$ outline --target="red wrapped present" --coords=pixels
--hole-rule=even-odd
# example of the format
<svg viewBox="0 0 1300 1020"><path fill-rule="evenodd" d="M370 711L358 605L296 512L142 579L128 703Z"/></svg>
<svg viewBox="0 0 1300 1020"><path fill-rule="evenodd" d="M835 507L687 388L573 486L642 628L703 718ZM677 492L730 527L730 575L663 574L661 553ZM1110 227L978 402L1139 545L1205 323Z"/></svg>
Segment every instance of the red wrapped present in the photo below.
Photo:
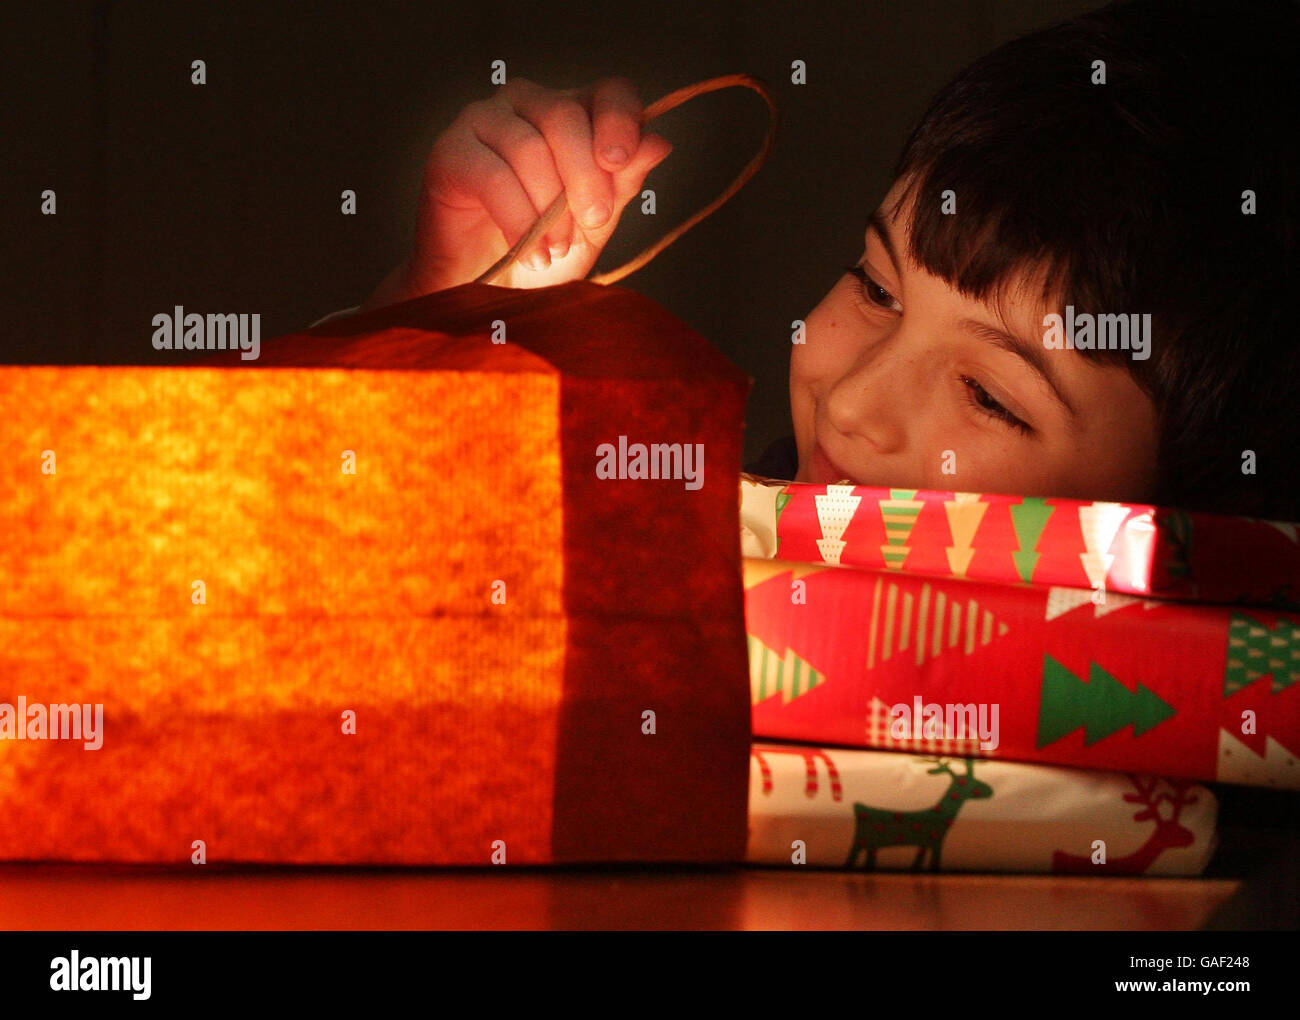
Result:
<svg viewBox="0 0 1300 1020"><path fill-rule="evenodd" d="M1300 616L1261 609L1182 604L1072 588L990 584L901 573L747 558L744 562L754 736L762 738L1038 762L1300 790Z"/></svg>
<svg viewBox="0 0 1300 1020"><path fill-rule="evenodd" d="M885 569L926 576L1095 589L1181 600L1259 605L1300 612L1300 537L1294 524L1191 512L1148 505L956 492L783 482L742 475L742 516L750 538L745 554L796 561Z"/></svg>

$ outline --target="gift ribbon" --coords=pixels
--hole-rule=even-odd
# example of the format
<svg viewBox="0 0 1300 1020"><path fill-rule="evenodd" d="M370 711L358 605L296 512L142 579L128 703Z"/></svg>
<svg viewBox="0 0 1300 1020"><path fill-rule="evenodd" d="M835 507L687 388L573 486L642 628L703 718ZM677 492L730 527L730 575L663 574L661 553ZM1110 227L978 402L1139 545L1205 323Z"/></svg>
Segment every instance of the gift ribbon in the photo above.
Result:
<svg viewBox="0 0 1300 1020"><path fill-rule="evenodd" d="M694 97L729 87L745 87L757 92L767 104L770 116L768 128L761 148L729 186L713 201L624 265L605 273L590 277L590 283L612 284L638 270L695 225L710 215L733 196L757 171L766 160L774 144L780 114L769 91L761 80L746 74L731 74L718 77L684 87L668 94L644 109L641 123L643 127L654 119ZM516 261L522 252L539 239L566 207L566 192L563 188L544 213L504 256L473 282L491 283Z"/></svg>

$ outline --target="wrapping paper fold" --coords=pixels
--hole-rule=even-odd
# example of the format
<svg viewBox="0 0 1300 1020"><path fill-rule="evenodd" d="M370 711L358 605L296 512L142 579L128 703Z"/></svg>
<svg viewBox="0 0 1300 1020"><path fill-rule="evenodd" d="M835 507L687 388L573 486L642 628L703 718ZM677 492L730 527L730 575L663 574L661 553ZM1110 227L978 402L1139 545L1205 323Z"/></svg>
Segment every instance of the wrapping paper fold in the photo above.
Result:
<svg viewBox="0 0 1300 1020"><path fill-rule="evenodd" d="M1191 782L1009 762L788 745L758 741L751 748L749 862L843 868L1169 875L1200 875L1216 848L1217 801L1210 789Z"/></svg>
<svg viewBox="0 0 1300 1020"><path fill-rule="evenodd" d="M0 858L190 862L201 845L207 860L305 863L506 864L618 860L737 860L743 858L749 725L735 492L748 378L655 302L629 291L581 282L527 292L472 284L265 343L258 364L230 355L185 368L0 366L0 457L9 476L0 503ZM598 447L628 442L700 445L702 486L671 478L597 477ZM19 704L102 707L102 746L43 738L15 714Z"/></svg>
<svg viewBox="0 0 1300 1020"><path fill-rule="evenodd" d="M1170 599L1257 605L1300 611L1300 537L1295 524L1198 513L1146 505L971 493L786 482L742 475L742 510L747 556L892 570L924 576L1094 589Z"/></svg>
<svg viewBox="0 0 1300 1020"><path fill-rule="evenodd" d="M831 567L747 557L744 562L754 736L762 738L1037 762L1281 788L1300 789L1300 616L1260 609L1189 605L1108 593L1100 604L1088 590L927 578L894 571Z"/></svg>

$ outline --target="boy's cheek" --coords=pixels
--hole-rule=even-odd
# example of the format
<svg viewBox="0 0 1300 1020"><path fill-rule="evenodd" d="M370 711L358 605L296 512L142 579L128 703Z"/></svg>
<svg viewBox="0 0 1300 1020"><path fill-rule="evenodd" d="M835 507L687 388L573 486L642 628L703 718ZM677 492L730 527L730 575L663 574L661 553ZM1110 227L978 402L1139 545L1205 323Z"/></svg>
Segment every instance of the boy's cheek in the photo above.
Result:
<svg viewBox="0 0 1300 1020"><path fill-rule="evenodd" d="M792 342L789 381L791 410L802 475L808 470L808 460L817 441L819 407L823 426L825 422L825 406L837 384L853 371L862 350L863 339L859 325L856 334L850 326L852 309L837 308L834 291L807 318L802 342Z"/></svg>
<svg viewBox="0 0 1300 1020"><path fill-rule="evenodd" d="M793 430L798 450L801 470L807 464L807 456L812 446L815 427L814 415L815 401L808 388L795 385L792 379L790 396Z"/></svg>
<svg viewBox="0 0 1300 1020"><path fill-rule="evenodd" d="M814 416L816 404L825 397L844 373L844 359L833 339L815 328L815 323L810 319L803 343L792 343L789 377L790 400L795 434L802 454L811 449L815 427Z"/></svg>
<svg viewBox="0 0 1300 1020"><path fill-rule="evenodd" d="M851 369L862 340L843 323L844 316L826 308L824 301L806 318L802 334L796 331L792 336L791 357L791 380L807 386L828 386Z"/></svg>

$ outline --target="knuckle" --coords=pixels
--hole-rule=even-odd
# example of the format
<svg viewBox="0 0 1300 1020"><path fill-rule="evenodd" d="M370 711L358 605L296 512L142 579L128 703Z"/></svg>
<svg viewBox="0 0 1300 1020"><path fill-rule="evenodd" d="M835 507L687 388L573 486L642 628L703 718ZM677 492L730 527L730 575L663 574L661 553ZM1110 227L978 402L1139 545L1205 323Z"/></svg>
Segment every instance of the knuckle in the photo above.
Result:
<svg viewBox="0 0 1300 1020"><path fill-rule="evenodd" d="M482 172L482 181L485 188L493 192L500 192L510 187L516 178L513 171L507 164L494 160L490 165L486 166Z"/></svg>
<svg viewBox="0 0 1300 1020"><path fill-rule="evenodd" d="M602 79L600 83L602 87L619 92L639 100L639 88L631 79L618 75L613 75Z"/></svg>
<svg viewBox="0 0 1300 1020"><path fill-rule="evenodd" d="M537 88L536 83L523 76L511 76L504 85L500 87L499 93L514 98L518 98Z"/></svg>
<svg viewBox="0 0 1300 1020"><path fill-rule="evenodd" d="M426 173L441 173L445 168L463 164L465 153L465 146L462 139L453 129L447 129L436 138L431 148L426 164Z"/></svg>
<svg viewBox="0 0 1300 1020"><path fill-rule="evenodd" d="M563 96L555 99L546 106L540 115L541 125L544 131L566 131L579 127L586 123L587 117L586 110L579 101L571 97Z"/></svg>
<svg viewBox="0 0 1300 1020"><path fill-rule="evenodd" d="M531 170L537 172L544 172L551 167L552 159L550 147L542 136L534 132L529 132L520 139L517 145L517 154L521 162Z"/></svg>

